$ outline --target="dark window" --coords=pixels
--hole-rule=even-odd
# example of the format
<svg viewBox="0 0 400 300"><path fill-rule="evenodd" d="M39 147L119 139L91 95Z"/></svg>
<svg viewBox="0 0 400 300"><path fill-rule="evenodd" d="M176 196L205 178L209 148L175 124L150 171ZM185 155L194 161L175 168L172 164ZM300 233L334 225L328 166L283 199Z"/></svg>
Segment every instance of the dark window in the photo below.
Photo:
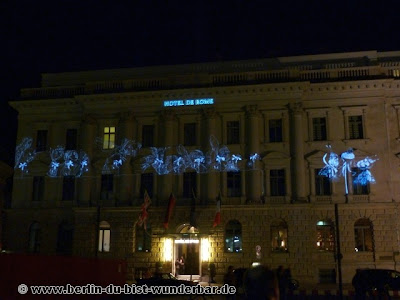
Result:
<svg viewBox="0 0 400 300"><path fill-rule="evenodd" d="M282 142L282 119L272 119L270 120L269 121L269 142Z"/></svg>
<svg viewBox="0 0 400 300"><path fill-rule="evenodd" d="M272 252L273 251L282 252L286 252L288 249L288 228L287 223L282 220L278 220L280 221L273 221L270 227Z"/></svg>
<svg viewBox="0 0 400 300"><path fill-rule="evenodd" d="M75 198L75 176L64 176L63 179L63 190L62 199L63 201L67 201L74 200Z"/></svg>
<svg viewBox="0 0 400 300"><path fill-rule="evenodd" d="M326 124L326 118L314 118L312 119L313 129L313 140L316 141L324 141L327 139Z"/></svg>
<svg viewBox="0 0 400 300"><path fill-rule="evenodd" d="M47 149L47 135L48 131L46 130L38 130L37 132L36 147L36 151L39 152L46 151Z"/></svg>
<svg viewBox="0 0 400 300"><path fill-rule="evenodd" d="M319 175L319 173L321 169L315 169L315 191L316 195L331 195L331 183L328 177L321 175Z"/></svg>
<svg viewBox="0 0 400 300"><path fill-rule="evenodd" d="M151 250L151 242L152 232L150 224L147 223L146 229L142 226L136 226L136 251L139 252L150 252Z"/></svg>
<svg viewBox="0 0 400 300"><path fill-rule="evenodd" d="M364 218L356 221L354 226L355 240L355 250L356 252L367 251L371 252L374 249L373 244L373 233L372 224L369 219Z"/></svg>
<svg viewBox="0 0 400 300"><path fill-rule="evenodd" d="M103 145L103 149L113 149L115 146L115 140L116 128L114 127L104 127Z"/></svg>
<svg viewBox="0 0 400 300"><path fill-rule="evenodd" d="M100 222L99 231L99 238L98 251L101 252L109 252L110 250L110 238L111 238L110 234L111 232L109 223L105 221L101 221L103 222Z"/></svg>
<svg viewBox="0 0 400 300"><path fill-rule="evenodd" d="M57 245L56 252L60 254L69 255L73 254L72 253L73 237L73 226L69 224L64 222L59 225L57 239Z"/></svg>
<svg viewBox="0 0 400 300"><path fill-rule="evenodd" d="M225 251L228 252L242 252L242 228L241 223L235 220L230 220L226 226L225 233Z"/></svg>
<svg viewBox="0 0 400 300"><path fill-rule="evenodd" d="M196 184L196 172L187 172L183 174L183 196L186 198L190 198L193 196L193 192L196 196L197 185Z"/></svg>
<svg viewBox="0 0 400 300"><path fill-rule="evenodd" d="M364 138L363 131L363 119L361 115L357 116L350 116L348 117L349 131L349 138L352 139L362 139Z"/></svg>
<svg viewBox="0 0 400 300"><path fill-rule="evenodd" d="M154 146L154 126L152 125L143 125L142 130L142 147L150 147Z"/></svg>
<svg viewBox="0 0 400 300"><path fill-rule="evenodd" d="M145 190L147 190L147 192L151 199L153 196L153 185L154 177L153 173L143 173L145 174L141 174L141 196L143 199Z"/></svg>
<svg viewBox="0 0 400 300"><path fill-rule="evenodd" d="M335 249L334 227L333 223L329 220L322 220L317 222L316 231L317 229L317 241L316 245L318 250L325 251L334 251Z"/></svg>
<svg viewBox="0 0 400 300"><path fill-rule="evenodd" d="M44 176L34 176L33 179L33 183L32 200L35 201L39 201L43 200L44 194Z"/></svg>
<svg viewBox="0 0 400 300"><path fill-rule="evenodd" d="M41 229L38 222L33 222L35 223L32 223L29 229L29 243L28 248L29 252L34 253L38 253L40 250Z"/></svg>
<svg viewBox="0 0 400 300"><path fill-rule="evenodd" d="M285 173L284 169L279 169L275 170L270 170L270 180L271 192L271 196L283 196L286 194L285 183Z"/></svg>
<svg viewBox="0 0 400 300"><path fill-rule="evenodd" d="M239 172L227 172L227 193L228 197L240 197L241 195L241 173Z"/></svg>
<svg viewBox="0 0 400 300"><path fill-rule="evenodd" d="M76 150L77 148L77 129L67 129L66 136L66 146L65 150Z"/></svg>
<svg viewBox="0 0 400 300"><path fill-rule="evenodd" d="M228 122L227 123L227 144L239 144L240 142L240 125L239 121L230 121Z"/></svg>
<svg viewBox="0 0 400 300"><path fill-rule="evenodd" d="M353 194L356 195L368 195L370 192L370 185L369 181L367 181L363 175L363 173L367 171L364 170L364 171L358 168L352 168L352 176L353 190Z"/></svg>
<svg viewBox="0 0 400 300"><path fill-rule="evenodd" d="M112 200L113 196L113 174L103 174L101 178L101 199L104 200Z"/></svg>
<svg viewBox="0 0 400 300"><path fill-rule="evenodd" d="M336 283L336 270L334 269L319 269L319 283L324 284L328 284Z"/></svg>
<svg viewBox="0 0 400 300"><path fill-rule="evenodd" d="M185 124L184 125L184 145L187 146L192 146L196 145L196 123L187 123Z"/></svg>

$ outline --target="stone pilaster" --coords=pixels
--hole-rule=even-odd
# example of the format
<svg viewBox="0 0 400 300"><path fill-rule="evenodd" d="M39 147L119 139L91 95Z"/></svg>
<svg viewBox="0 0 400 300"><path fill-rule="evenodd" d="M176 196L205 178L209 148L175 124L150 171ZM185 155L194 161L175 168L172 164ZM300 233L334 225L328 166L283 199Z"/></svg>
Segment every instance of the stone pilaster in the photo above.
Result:
<svg viewBox="0 0 400 300"><path fill-rule="evenodd" d="M289 104L291 122L290 126L290 146L292 161L291 165L292 173L291 171L293 185L292 185L294 201L302 202L306 201L305 173L304 152L303 124L303 112L302 103L298 102Z"/></svg>
<svg viewBox="0 0 400 300"><path fill-rule="evenodd" d="M259 133L259 119L260 115L256 105L250 105L246 107L246 147L246 158L249 159L250 155L255 153L259 153L260 138ZM261 203L261 181L260 179L262 175L261 170L258 169L259 165L259 161L256 161L253 169L248 169L245 175L246 181L247 203Z"/></svg>

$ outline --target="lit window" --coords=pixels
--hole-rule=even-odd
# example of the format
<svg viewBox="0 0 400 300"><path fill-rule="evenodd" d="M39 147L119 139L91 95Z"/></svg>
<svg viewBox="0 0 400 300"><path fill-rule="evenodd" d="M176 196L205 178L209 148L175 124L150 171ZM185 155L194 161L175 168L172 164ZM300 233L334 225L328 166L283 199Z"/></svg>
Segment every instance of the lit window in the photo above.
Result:
<svg viewBox="0 0 400 300"><path fill-rule="evenodd" d="M352 177L353 191L353 195L368 195L370 192L370 185L369 181L363 182L362 182L359 180L358 180L360 173L365 172L359 168L352 168Z"/></svg>
<svg viewBox="0 0 400 300"><path fill-rule="evenodd" d="M372 225L371 221L365 218L356 221L354 226L355 240L355 250L356 252L360 252L367 251L372 252L374 248L373 247L373 232Z"/></svg>
<svg viewBox="0 0 400 300"><path fill-rule="evenodd" d="M184 145L187 146L192 146L196 145L196 123L187 123L185 124L184 125Z"/></svg>
<svg viewBox="0 0 400 300"><path fill-rule="evenodd" d="M288 227L286 223L282 220L279 220L272 222L270 227L271 241L272 251L281 252L286 252L288 249L288 243L287 239L288 235Z"/></svg>
<svg viewBox="0 0 400 300"><path fill-rule="evenodd" d="M46 151L47 149L47 135L48 131L46 130L38 130L37 132L36 147L36 151L39 152Z"/></svg>
<svg viewBox="0 0 400 300"><path fill-rule="evenodd" d="M110 226L108 222L104 221L102 221L101 223L100 221L99 232L99 238L98 251L101 252L109 252L110 250Z"/></svg>
<svg viewBox="0 0 400 300"><path fill-rule="evenodd" d="M104 127L104 134L103 145L103 149L113 149L115 146L115 127Z"/></svg>
<svg viewBox="0 0 400 300"><path fill-rule="evenodd" d="M228 197L240 197L241 195L241 173L239 172L227 172L227 193Z"/></svg>
<svg viewBox="0 0 400 300"><path fill-rule="evenodd" d="M326 118L314 118L312 119L313 127L313 140L316 141L324 141L327 139L326 124Z"/></svg>
<svg viewBox="0 0 400 300"><path fill-rule="evenodd" d="M270 182L271 196L285 196L286 191L285 184L285 173L284 169L277 169L275 170L270 170Z"/></svg>
<svg viewBox="0 0 400 300"><path fill-rule="evenodd" d="M331 195L331 183L328 177L319 174L319 173L321 169L315 169L315 194L320 196L327 195Z"/></svg>
<svg viewBox="0 0 400 300"><path fill-rule="evenodd" d="M239 121L230 121L228 122L227 123L227 144L239 144L240 142L240 125Z"/></svg>
<svg viewBox="0 0 400 300"><path fill-rule="evenodd" d="M146 229L142 226L136 226L136 251L139 252L150 252L151 250L151 244L152 232L151 227L149 223L147 223Z"/></svg>
<svg viewBox="0 0 400 300"><path fill-rule="evenodd" d="M225 233L225 251L228 252L242 252L242 228L241 223L235 220L230 220L226 226Z"/></svg>
<svg viewBox="0 0 400 300"><path fill-rule="evenodd" d="M269 121L269 142L273 143L274 142L282 142L282 119L272 119L270 120Z"/></svg>
<svg viewBox="0 0 400 300"><path fill-rule="evenodd" d="M40 226L38 222L33 222L30 227L29 230L29 244L28 248L29 252L34 253L38 253L40 250L40 246L41 230Z"/></svg>
<svg viewBox="0 0 400 300"><path fill-rule="evenodd" d="M34 176L33 179L33 186L32 197L32 201L42 201L44 197L44 176Z"/></svg>
<svg viewBox="0 0 400 300"><path fill-rule="evenodd" d="M327 251L334 251L335 244L334 231L334 226L331 220L322 220L317 222L316 231L317 229L317 238L316 245L318 250Z"/></svg>
<svg viewBox="0 0 400 300"><path fill-rule="evenodd" d="M362 139L364 138L363 129L363 119L362 115L358 115L356 116L350 116L348 117L349 133L349 138L352 139Z"/></svg>

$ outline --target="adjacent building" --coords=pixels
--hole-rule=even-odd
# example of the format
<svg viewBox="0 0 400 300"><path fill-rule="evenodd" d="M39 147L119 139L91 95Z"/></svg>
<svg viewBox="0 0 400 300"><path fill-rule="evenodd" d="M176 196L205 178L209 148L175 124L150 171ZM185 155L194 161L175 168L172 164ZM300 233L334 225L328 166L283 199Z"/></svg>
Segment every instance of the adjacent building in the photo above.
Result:
<svg viewBox="0 0 400 300"><path fill-rule="evenodd" d="M41 87L21 90L21 98L9 104L19 112L16 168L14 174L12 205L5 210L4 248L11 251L126 259L129 266L128 280L158 268L176 273L175 261L183 255L186 266L179 273L203 276L209 273L209 264L214 263L218 280L229 266L248 267L254 263L264 263L275 269L280 265L291 268L292 275L302 283L338 282L337 244L341 243L343 282L350 282L357 268L398 268L399 257L400 147L400 52L367 51L254 60L48 74L43 74ZM146 192L151 200L145 215ZM215 222L216 210L220 211L221 222Z"/></svg>

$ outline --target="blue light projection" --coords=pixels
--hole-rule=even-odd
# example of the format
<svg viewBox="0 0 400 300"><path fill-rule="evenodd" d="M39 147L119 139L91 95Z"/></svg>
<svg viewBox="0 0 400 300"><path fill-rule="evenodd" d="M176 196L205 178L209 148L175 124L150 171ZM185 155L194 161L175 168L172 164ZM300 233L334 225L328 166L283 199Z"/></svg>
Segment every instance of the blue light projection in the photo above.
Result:
<svg viewBox="0 0 400 300"><path fill-rule="evenodd" d="M319 174L327 177L333 180L337 180L340 176L344 176L345 188L345 194L348 195L348 181L347 179L349 171L351 173L354 179L353 181L355 184L366 185L369 183L374 183L376 182L370 170L372 166L378 159L367 157L361 160L356 163L356 167L358 168L358 172L352 172L352 167L354 164L355 155L353 149L351 148L344 152L340 154L340 160L338 155L331 150L331 144L326 147L330 149L329 158L327 159L328 155L327 153L323 156L323 160L325 167L320 170ZM342 164L340 165L341 160Z"/></svg>
<svg viewBox="0 0 400 300"><path fill-rule="evenodd" d="M112 170L118 170L127 160L129 156L135 157L140 149L142 144L137 143L133 140L131 140L124 138L120 146L115 145L114 149L112 151L108 157L107 157L102 169L102 174L107 174L112 172Z"/></svg>
<svg viewBox="0 0 400 300"><path fill-rule="evenodd" d="M257 153L253 153L255 154L251 154L249 158L248 165L248 166L250 169L254 169L255 167L255 162L256 160L260 160L261 158L259 154Z"/></svg>
<svg viewBox="0 0 400 300"><path fill-rule="evenodd" d="M36 154L35 150L32 150L31 147L33 142L33 138L24 137L21 142L16 148L15 160L15 164L14 169L19 169L23 173L28 173L29 171L28 166L31 161L35 158Z"/></svg>
<svg viewBox="0 0 400 300"><path fill-rule="evenodd" d="M55 148L50 150L50 157L51 159L50 168L47 174L51 177L64 176L74 176L79 177L83 175L83 173L88 171L89 162L89 158L87 154L82 151L78 152L74 150L67 150L62 146L58 146Z"/></svg>

